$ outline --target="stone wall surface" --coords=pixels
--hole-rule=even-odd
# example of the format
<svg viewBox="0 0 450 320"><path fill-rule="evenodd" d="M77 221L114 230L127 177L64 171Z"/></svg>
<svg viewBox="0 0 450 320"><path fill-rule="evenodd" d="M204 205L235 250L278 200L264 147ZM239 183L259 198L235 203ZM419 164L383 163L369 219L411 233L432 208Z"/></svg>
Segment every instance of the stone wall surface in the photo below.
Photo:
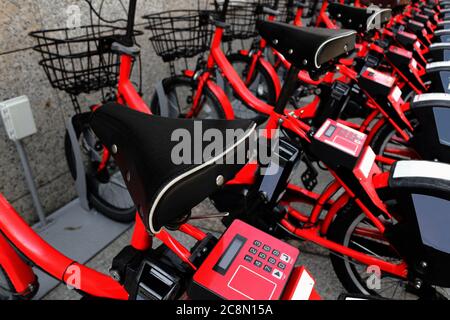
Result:
<svg viewBox="0 0 450 320"><path fill-rule="evenodd" d="M81 24L89 24L89 9L84 0L0 0L0 102L17 96L26 95L30 99L38 130L37 134L23 140L42 202L47 215L76 197L73 182L69 173L64 154L64 120L74 112L68 95L52 88L39 64L40 55L31 49L36 42L28 36L29 32L42 29L65 28L68 17L68 8L73 5L78 5L81 10ZM36 221L33 205L23 177L20 161L13 143L8 139L4 129L0 124L0 192L6 197L28 222ZM142 47L143 77L143 88L144 98L149 101L153 91L154 83L168 74L168 69L155 54L149 40L148 32L137 40ZM197 7L197 0L138 0L137 21L139 28L143 30L142 15L165 10ZM109 19L126 18L120 2L128 7L128 0L104 0L102 15ZM97 101L95 96L81 97L82 106L87 106ZM92 0L93 4L98 6L103 0Z"/></svg>

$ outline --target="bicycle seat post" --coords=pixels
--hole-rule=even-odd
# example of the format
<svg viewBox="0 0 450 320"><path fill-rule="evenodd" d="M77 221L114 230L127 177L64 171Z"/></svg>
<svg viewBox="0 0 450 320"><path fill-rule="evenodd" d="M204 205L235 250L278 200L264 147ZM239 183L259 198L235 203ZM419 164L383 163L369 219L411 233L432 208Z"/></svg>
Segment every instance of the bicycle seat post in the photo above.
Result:
<svg viewBox="0 0 450 320"><path fill-rule="evenodd" d="M279 114L283 114L289 100L293 93L297 88L298 76L300 70L297 66L292 65L291 66L288 73L287 78L283 86L279 97L276 104L274 111Z"/></svg>

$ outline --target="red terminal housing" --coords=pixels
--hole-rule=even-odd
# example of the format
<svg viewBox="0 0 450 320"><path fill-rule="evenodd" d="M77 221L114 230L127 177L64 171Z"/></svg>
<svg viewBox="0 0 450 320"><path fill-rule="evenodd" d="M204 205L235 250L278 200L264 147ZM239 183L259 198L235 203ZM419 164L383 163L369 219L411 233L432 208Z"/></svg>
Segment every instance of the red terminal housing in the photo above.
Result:
<svg viewBox="0 0 450 320"><path fill-rule="evenodd" d="M298 249L255 228L239 220L235 220L229 228L220 239L218 243L195 274L188 292L189 297L193 299L257 300L279 300L283 298L291 299L308 296L317 297L313 287L314 281L308 274L295 272L296 277L293 277L296 263L299 253ZM298 284L304 286L297 289ZM310 294L304 293L309 290Z"/></svg>

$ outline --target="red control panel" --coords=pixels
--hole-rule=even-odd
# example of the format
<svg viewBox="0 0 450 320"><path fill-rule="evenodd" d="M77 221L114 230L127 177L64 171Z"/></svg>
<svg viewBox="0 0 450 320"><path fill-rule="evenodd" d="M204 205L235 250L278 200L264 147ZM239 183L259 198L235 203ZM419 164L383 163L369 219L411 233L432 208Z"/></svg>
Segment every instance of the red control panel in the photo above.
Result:
<svg viewBox="0 0 450 320"><path fill-rule="evenodd" d="M365 78L389 88L393 86L395 82L395 78L394 78L387 74L378 71L372 68L368 68L363 72L362 76Z"/></svg>
<svg viewBox="0 0 450 320"><path fill-rule="evenodd" d="M390 46L389 49L389 51L395 54L400 55L406 58L411 59L412 59L413 55L413 53L412 52L396 46Z"/></svg>
<svg viewBox="0 0 450 320"><path fill-rule="evenodd" d="M367 135L342 124L333 120L328 119L322 126L315 135L315 139L320 141L344 152L350 155L355 158L359 156L364 147L367 137Z"/></svg>
<svg viewBox="0 0 450 320"><path fill-rule="evenodd" d="M410 39L415 40L417 39L417 36L415 34L403 31L399 31L398 34L402 36L406 37Z"/></svg>
<svg viewBox="0 0 450 320"><path fill-rule="evenodd" d="M296 263L299 253L297 249L239 220L235 220L219 241L205 261L194 275L192 285L189 291L189 297L197 299L211 299L216 298L230 300L277 300L281 298Z"/></svg>

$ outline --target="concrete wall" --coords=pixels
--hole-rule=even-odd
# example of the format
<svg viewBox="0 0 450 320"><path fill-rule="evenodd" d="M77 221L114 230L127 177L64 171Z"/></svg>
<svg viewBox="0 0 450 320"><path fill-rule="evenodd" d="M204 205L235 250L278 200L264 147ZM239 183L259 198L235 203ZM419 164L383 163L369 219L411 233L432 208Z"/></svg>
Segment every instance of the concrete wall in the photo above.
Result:
<svg viewBox="0 0 450 320"><path fill-rule="evenodd" d="M82 8L82 24L89 24L88 7L84 1L68 0L0 0L0 101L27 94L31 102L38 130L37 134L24 140L25 146L43 205L47 215L76 197L72 180L69 174L64 154L64 119L73 113L70 100L66 94L52 89L42 69L38 64L40 56L31 49L35 42L27 33L34 30L65 27L67 20L67 7L76 4ZM29 222L36 221L31 199L22 175L19 159L13 143L8 140L4 128L0 127L0 191ZM147 102L153 91L152 87L157 80L167 75L167 68L154 53L146 35L138 39L142 47L143 72L144 76L144 92ZM196 8L198 0L138 0L138 16L137 23L142 23L140 16L157 11L182 8ZM119 0L105 0L104 15L110 17L125 17L119 4ZM96 102L95 98L86 97L82 100L87 106L89 101ZM92 0L94 4L99 4L102 0ZM128 0L122 0L123 4L128 5Z"/></svg>

